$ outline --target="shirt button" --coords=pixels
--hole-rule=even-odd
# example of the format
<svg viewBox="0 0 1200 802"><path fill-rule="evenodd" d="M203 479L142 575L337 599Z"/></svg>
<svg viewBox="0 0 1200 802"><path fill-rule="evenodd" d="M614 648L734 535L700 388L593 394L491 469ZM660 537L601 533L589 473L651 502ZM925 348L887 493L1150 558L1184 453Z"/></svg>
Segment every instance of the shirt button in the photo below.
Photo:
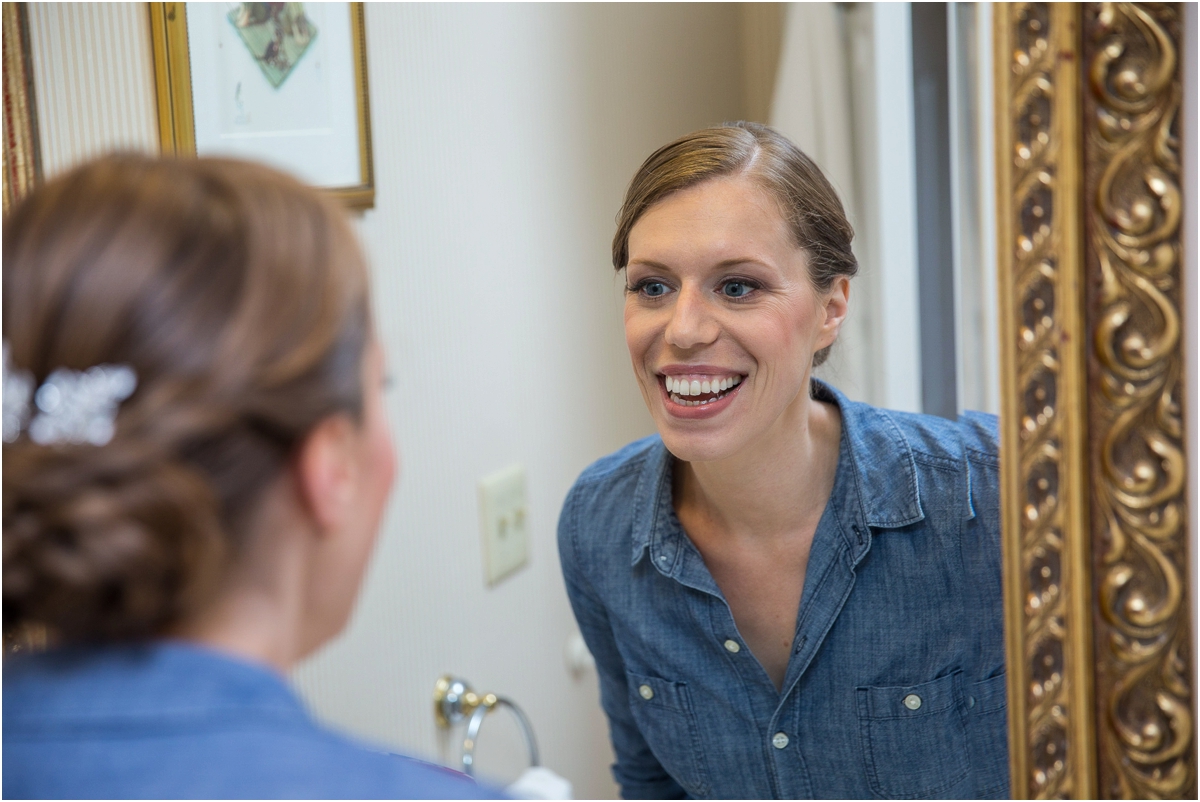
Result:
<svg viewBox="0 0 1200 802"><path fill-rule="evenodd" d="M904 706L910 710L914 711L920 708L922 704L922 700L917 694L910 694L904 697L903 702Z"/></svg>
<svg viewBox="0 0 1200 802"><path fill-rule="evenodd" d="M735 640L731 639L727 639L724 643L724 647L731 653L735 654L739 652L741 647Z"/></svg>
<svg viewBox="0 0 1200 802"><path fill-rule="evenodd" d="M973 708L975 706L976 702L975 697L973 696L969 696L968 701L968 706L969 708Z"/></svg>
<svg viewBox="0 0 1200 802"><path fill-rule="evenodd" d="M787 747L789 740L788 736L782 732L777 732L772 739L772 745L777 749L781 750Z"/></svg>
<svg viewBox="0 0 1200 802"><path fill-rule="evenodd" d="M654 696L654 691L648 684L644 684L639 687L639 694L646 700L651 700Z"/></svg>

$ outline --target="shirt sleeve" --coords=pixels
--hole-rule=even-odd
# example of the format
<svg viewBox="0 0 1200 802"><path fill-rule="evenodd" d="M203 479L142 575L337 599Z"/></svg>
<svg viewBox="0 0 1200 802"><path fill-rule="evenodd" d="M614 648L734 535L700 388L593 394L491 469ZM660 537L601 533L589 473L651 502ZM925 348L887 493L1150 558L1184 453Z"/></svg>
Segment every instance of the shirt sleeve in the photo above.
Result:
<svg viewBox="0 0 1200 802"><path fill-rule="evenodd" d="M687 797L685 791L664 769L641 734L630 707L624 662L618 649L606 608L582 570L585 564L604 564L600 561L584 563L579 558L576 540L579 534L577 488L573 488L566 501L559 522L558 536L560 557L567 593L582 635L595 660L599 677L601 703L610 724L610 736L616 759L612 772L624 799L679 799Z"/></svg>

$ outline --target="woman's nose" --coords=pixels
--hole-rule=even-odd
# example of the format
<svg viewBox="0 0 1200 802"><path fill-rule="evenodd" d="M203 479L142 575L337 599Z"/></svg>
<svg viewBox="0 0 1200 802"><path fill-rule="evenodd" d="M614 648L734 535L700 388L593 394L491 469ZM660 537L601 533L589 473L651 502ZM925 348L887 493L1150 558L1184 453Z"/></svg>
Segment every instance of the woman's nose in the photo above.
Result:
<svg viewBox="0 0 1200 802"><path fill-rule="evenodd" d="M685 288L680 291L671 310L671 318L665 330L665 337L668 344L683 349L689 349L709 344L716 339L719 327L701 291Z"/></svg>

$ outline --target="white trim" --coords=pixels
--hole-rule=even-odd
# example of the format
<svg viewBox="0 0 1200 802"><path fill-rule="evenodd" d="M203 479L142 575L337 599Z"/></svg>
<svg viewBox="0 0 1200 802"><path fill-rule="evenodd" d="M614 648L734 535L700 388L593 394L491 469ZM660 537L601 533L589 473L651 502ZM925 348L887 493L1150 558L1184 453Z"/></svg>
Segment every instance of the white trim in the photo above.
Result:
<svg viewBox="0 0 1200 802"><path fill-rule="evenodd" d="M873 36L874 48L875 149L878 172L878 297L880 370L883 378L881 405L894 409L921 412L921 364L915 203L916 199L910 3L882 3L874 6Z"/></svg>

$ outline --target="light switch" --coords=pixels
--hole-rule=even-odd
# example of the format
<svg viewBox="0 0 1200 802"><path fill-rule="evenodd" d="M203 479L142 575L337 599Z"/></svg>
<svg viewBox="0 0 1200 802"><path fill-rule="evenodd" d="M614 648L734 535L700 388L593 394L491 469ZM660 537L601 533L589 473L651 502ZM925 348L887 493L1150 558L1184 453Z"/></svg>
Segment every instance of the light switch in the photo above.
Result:
<svg viewBox="0 0 1200 802"><path fill-rule="evenodd" d="M528 559L528 519L525 469L521 464L516 464L479 480L480 509L485 575L488 583L493 585L526 563Z"/></svg>

